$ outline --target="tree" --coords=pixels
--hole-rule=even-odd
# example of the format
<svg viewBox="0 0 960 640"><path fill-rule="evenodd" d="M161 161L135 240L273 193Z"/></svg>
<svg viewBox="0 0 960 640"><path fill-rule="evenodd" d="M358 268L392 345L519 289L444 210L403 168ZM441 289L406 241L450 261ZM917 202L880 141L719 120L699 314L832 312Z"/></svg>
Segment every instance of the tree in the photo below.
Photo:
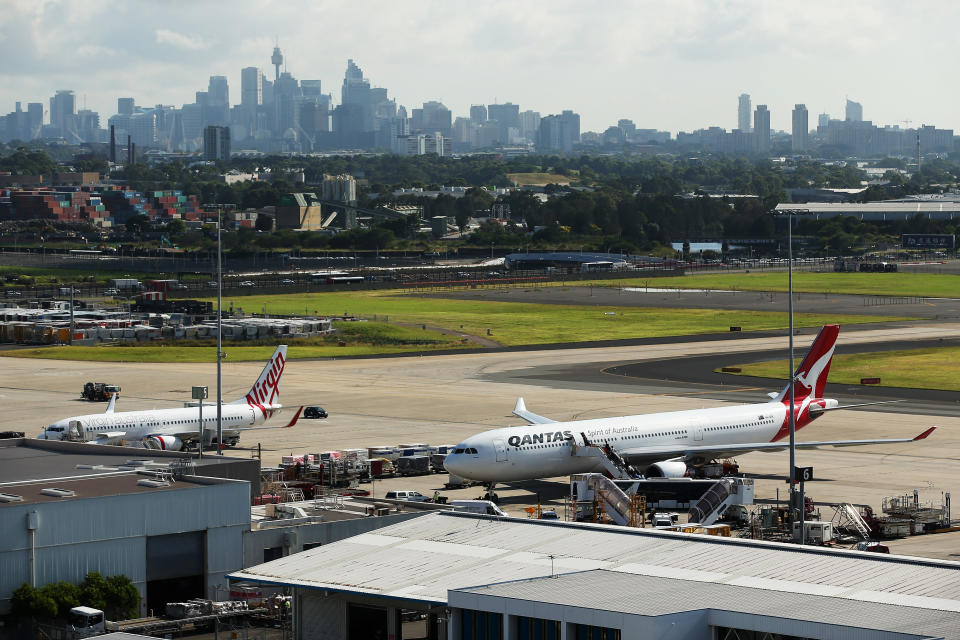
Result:
<svg viewBox="0 0 960 640"><path fill-rule="evenodd" d="M99 572L89 572L83 581L80 585L80 599L86 606L106 611L108 605L107 601L108 583Z"/></svg>
<svg viewBox="0 0 960 640"><path fill-rule="evenodd" d="M134 214L128 218L125 224L125 227L128 232L135 233L143 233L151 230L151 224L148 216L141 214Z"/></svg>
<svg viewBox="0 0 960 640"><path fill-rule="evenodd" d="M13 591L11 598L11 611L14 616L22 618L49 619L56 618L58 611L57 603L47 594L24 582L20 587Z"/></svg>
<svg viewBox="0 0 960 640"><path fill-rule="evenodd" d="M81 605L80 596L80 588L73 584L63 581L59 581L43 586L40 591L42 596L49 598L55 602L57 607L57 617L66 617L71 608Z"/></svg>
<svg viewBox="0 0 960 640"><path fill-rule="evenodd" d="M105 598L108 606L105 611L107 618L114 620L121 620L134 617L139 613L140 599L140 594L138 589L126 575L114 575L106 578Z"/></svg>

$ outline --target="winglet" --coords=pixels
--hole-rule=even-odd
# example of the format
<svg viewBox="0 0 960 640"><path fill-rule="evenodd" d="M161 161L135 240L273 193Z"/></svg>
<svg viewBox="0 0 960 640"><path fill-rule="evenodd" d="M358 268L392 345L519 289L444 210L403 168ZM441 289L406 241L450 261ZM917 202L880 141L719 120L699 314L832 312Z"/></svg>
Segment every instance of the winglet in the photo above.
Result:
<svg viewBox="0 0 960 640"><path fill-rule="evenodd" d="M104 413L109 414L114 413L115 409L116 402L119 394L112 394Z"/></svg>
<svg viewBox="0 0 960 640"><path fill-rule="evenodd" d="M938 427L934 426L926 430L922 433L913 438L913 441L917 441L925 439Z"/></svg>
<svg viewBox="0 0 960 640"><path fill-rule="evenodd" d="M299 419L301 414L305 408L304 406L300 406L295 414L289 423L281 428L288 428L292 427L296 424Z"/></svg>
<svg viewBox="0 0 960 640"><path fill-rule="evenodd" d="M525 403L523 397L518 397L515 407L513 411L514 415L516 415L522 412L526 412Z"/></svg>

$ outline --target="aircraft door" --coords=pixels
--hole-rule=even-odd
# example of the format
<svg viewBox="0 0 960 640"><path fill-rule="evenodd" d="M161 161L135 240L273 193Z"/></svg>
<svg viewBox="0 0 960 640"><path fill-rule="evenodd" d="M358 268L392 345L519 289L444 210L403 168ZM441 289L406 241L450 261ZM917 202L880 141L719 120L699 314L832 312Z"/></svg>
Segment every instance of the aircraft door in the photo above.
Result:
<svg viewBox="0 0 960 640"><path fill-rule="evenodd" d="M496 454L496 462L507 462L507 449L504 441L498 439L493 441Z"/></svg>
<svg viewBox="0 0 960 640"><path fill-rule="evenodd" d="M68 430L67 431L67 435L71 437L75 437L82 441L85 440L84 434L84 430L82 422L78 420L74 420L69 422Z"/></svg>
<svg viewBox="0 0 960 640"><path fill-rule="evenodd" d="M694 428L694 441L703 441L703 425L696 425Z"/></svg>

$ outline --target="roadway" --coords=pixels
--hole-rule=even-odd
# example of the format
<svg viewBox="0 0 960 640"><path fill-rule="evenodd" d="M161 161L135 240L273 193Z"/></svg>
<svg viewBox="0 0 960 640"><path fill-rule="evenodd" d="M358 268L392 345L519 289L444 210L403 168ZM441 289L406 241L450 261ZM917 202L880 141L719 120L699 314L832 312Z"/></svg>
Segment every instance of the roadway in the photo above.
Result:
<svg viewBox="0 0 960 640"><path fill-rule="evenodd" d="M522 422L509 414L517 396L524 396L531 411L564 420L719 406L729 401L758 402L781 385L775 381L712 380L705 369L724 359L740 364L750 357L768 357L786 346L785 336L705 336L679 341L585 348L487 352L419 357L289 361L281 389L284 405L320 404L330 412L328 420L302 421L293 428L248 433L231 455L248 457L260 442L265 464L277 464L282 455L407 442L452 443L481 430ZM851 501L879 506L884 497L921 490L921 500L940 500L942 491L960 492L960 416L949 396L891 407L831 412L800 432L799 439L904 437L917 434L935 423L940 429L920 443L799 452L797 463L814 466L818 481L808 486L808 493L821 502ZM176 407L189 400L191 385L216 385L214 364L84 363L4 358L0 389L5 415L0 430L17 429L35 436L44 425L66 416L102 410L105 405L77 400L86 380L120 383L124 389L118 410ZM929 323L841 331L842 349L878 348L960 339L960 323ZM758 498L774 498L786 488L781 478L787 465L786 453L754 453L737 458L742 470L757 478ZM567 479L559 478L501 488L506 512L519 515L538 498L561 509ZM224 367L224 401L242 396L264 363L228 363ZM949 559L960 533L896 542L912 553ZM442 487L446 475L377 481L373 489L378 496L388 488L414 488L426 493ZM443 492L453 499L477 497L480 488ZM798 352L804 350L813 337L808 333L797 339Z"/></svg>

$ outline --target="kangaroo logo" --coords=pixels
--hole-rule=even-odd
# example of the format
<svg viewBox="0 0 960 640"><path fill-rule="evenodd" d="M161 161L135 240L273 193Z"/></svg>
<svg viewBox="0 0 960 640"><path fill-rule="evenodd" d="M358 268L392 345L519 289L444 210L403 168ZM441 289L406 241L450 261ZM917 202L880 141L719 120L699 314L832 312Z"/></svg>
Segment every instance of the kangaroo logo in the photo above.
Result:
<svg viewBox="0 0 960 640"><path fill-rule="evenodd" d="M830 363L834 350L833 345L831 348L820 357L809 369L806 373L801 373L796 376L795 380L809 390L808 393L812 393L824 370Z"/></svg>

